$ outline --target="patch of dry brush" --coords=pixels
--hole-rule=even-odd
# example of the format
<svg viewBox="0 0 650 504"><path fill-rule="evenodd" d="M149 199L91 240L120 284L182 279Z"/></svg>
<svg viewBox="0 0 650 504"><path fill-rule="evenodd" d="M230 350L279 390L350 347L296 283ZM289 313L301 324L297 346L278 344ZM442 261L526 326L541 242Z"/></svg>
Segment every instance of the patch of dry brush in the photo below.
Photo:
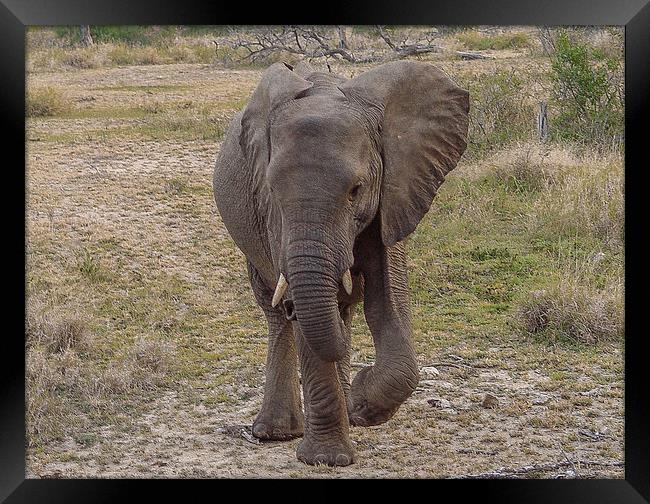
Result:
<svg viewBox="0 0 650 504"><path fill-rule="evenodd" d="M65 436L77 437L89 423L105 415L116 414L119 402L116 397L133 394L141 395L162 384L169 359L173 358L173 350L169 344L138 338L128 350L120 355L113 355L94 340L88 322L76 314L68 314L59 309L31 300L28 304L26 327L27 365L27 434L29 447L38 446Z"/></svg>

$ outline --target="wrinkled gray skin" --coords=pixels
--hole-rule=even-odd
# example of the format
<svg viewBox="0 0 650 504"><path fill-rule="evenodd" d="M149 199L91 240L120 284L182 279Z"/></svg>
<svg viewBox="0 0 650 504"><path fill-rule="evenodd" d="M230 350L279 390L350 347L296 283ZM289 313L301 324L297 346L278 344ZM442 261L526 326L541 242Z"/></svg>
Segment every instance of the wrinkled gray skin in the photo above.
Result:
<svg viewBox="0 0 650 504"><path fill-rule="evenodd" d="M269 323L269 343L263 405L253 425L253 435L263 440L280 440L303 436L296 457L307 464L349 465L355 457L348 435L350 425L369 426L386 422L416 388L419 372L412 344L405 252L401 241L409 235L426 213L445 175L454 168L466 147L469 94L455 85L442 71L424 63L405 61L388 63L350 80L328 73L315 72L304 62L295 68L278 62L266 70L246 109L235 116L224 139L214 173L214 193L219 212L234 241L246 256L252 290ZM350 348L351 306L361 301L376 349L376 365L363 368L350 385ZM270 304L281 273L290 285L275 309ZM346 293L340 280L349 267L354 282L351 296ZM305 406L303 417L296 361L300 365Z"/></svg>

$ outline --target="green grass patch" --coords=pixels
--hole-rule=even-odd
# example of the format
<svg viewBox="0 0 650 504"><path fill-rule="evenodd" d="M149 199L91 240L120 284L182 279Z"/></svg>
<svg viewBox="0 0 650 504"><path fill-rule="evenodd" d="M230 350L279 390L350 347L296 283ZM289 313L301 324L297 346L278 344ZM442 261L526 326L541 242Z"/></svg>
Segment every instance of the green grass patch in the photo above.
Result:
<svg viewBox="0 0 650 504"><path fill-rule="evenodd" d="M531 40L527 34L520 32L513 32L491 35L486 34L473 30L469 30L456 34L457 40L463 44L467 49L474 50L495 50L518 49L527 48L531 46Z"/></svg>
<svg viewBox="0 0 650 504"><path fill-rule="evenodd" d="M91 91L117 91L140 92L156 92L177 91L191 89L188 85L177 84L151 85L135 85L119 84L121 85L101 86L90 88Z"/></svg>
<svg viewBox="0 0 650 504"><path fill-rule="evenodd" d="M145 113L142 117L142 121L136 124L99 129L90 129L81 134L74 132L48 134L38 138L42 141L68 143L81 143L89 141L103 140L104 141L116 138L138 138L144 140L220 140L225 133L229 120L219 117L201 114L192 114L176 115L172 113L161 115L153 115Z"/></svg>

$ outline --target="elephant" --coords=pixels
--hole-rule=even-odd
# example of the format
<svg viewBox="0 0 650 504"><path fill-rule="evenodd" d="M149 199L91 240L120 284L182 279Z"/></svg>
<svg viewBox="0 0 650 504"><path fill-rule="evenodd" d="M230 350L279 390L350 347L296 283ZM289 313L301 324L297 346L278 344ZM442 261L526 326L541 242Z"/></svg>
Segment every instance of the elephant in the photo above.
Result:
<svg viewBox="0 0 650 504"><path fill-rule="evenodd" d="M347 466L357 457L349 437L350 426L373 426L388 421L417 387L420 372L413 346L404 239L411 234L428 210L446 175L456 166L467 145L469 93L455 84L442 70L423 62L403 60L385 63L349 79L330 72L315 71L307 62L271 64L264 72L246 107L234 116L224 136L214 169L213 188L218 212L233 241L245 256L252 292L268 323L268 348L263 401L251 431L260 440L286 440L302 437L297 448L297 460L314 465ZM374 365L362 368L351 381L351 324L353 307L360 302L377 352Z"/></svg>

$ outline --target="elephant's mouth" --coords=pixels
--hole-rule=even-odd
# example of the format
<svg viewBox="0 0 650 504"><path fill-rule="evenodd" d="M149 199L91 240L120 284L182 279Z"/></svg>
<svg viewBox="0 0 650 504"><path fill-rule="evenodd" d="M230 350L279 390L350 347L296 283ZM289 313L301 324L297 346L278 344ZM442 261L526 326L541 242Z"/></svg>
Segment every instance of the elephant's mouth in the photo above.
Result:
<svg viewBox="0 0 650 504"><path fill-rule="evenodd" d="M297 316L295 311L295 307L292 299L285 299L283 302L286 320L293 321L297 320Z"/></svg>
<svg viewBox="0 0 650 504"><path fill-rule="evenodd" d="M293 299L289 298L284 298L282 304L284 309L285 317L288 321L294 321L298 320ZM351 288L346 286L342 283L340 286L340 291L345 293L350 297L352 290ZM351 290L348 293L348 288Z"/></svg>

